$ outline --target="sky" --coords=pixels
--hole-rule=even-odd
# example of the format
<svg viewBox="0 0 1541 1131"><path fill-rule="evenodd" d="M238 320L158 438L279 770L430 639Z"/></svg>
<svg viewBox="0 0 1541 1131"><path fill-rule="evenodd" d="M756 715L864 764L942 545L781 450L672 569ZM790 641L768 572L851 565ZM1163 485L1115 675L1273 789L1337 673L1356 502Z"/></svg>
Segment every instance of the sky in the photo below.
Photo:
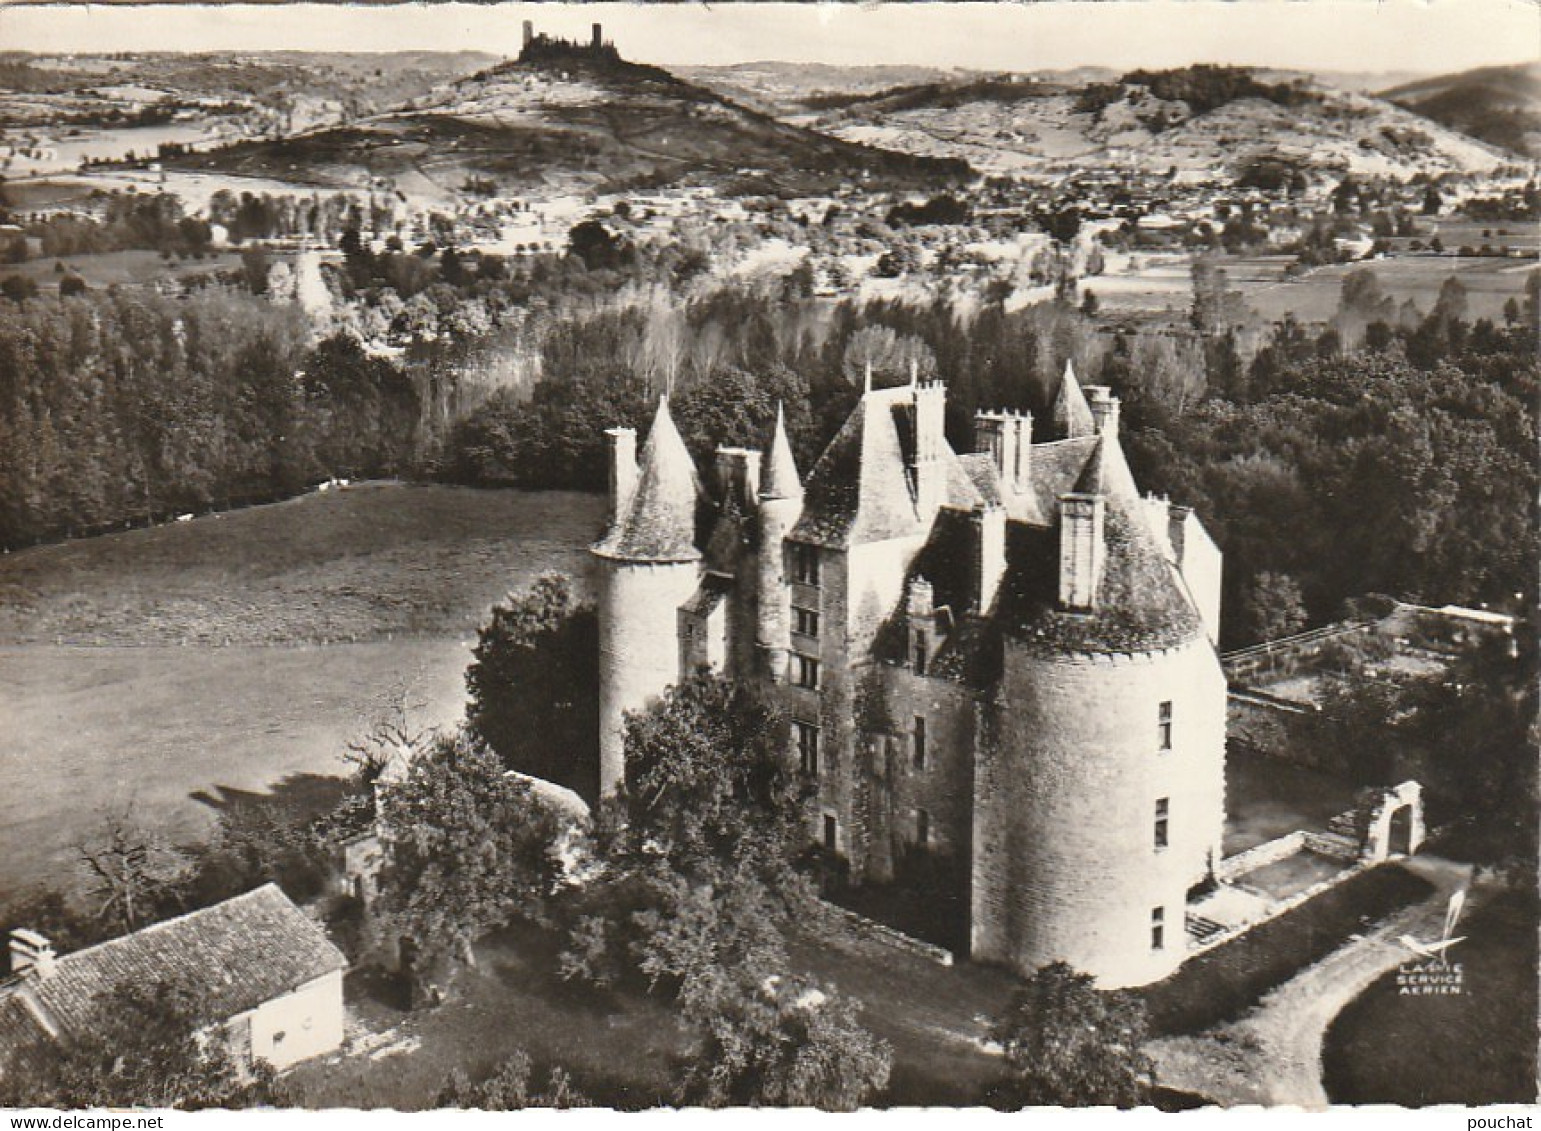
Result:
<svg viewBox="0 0 1541 1131"><path fill-rule="evenodd" d="M41 52L474 49L504 54L517 53L522 19L531 18L543 32L586 38L589 23L600 20L627 58L661 64L719 64L769 60L847 64L900 63L1002 70L1033 70L1092 65L1120 68L1173 66L1205 61L1310 70L1437 73L1541 58L1541 2L1532 0L1113 0L1051 3L496 4L424 3L366 7L315 3L135 6L77 3L48 7L8 3L0 7L0 47Z"/></svg>

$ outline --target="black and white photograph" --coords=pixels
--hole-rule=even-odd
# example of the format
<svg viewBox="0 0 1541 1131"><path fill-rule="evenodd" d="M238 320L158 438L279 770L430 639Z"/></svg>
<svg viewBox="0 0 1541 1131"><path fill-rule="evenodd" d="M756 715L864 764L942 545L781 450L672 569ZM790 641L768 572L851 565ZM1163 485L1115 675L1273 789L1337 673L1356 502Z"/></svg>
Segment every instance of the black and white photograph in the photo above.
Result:
<svg viewBox="0 0 1541 1131"><path fill-rule="evenodd" d="M1445 1128L1528 1126L1538 1098L1538 624L1541 367L1541 5L1533 0L1133 0L960 3L69 3L0 5L0 1113L267 1110L270 1123L323 1111L771 1109L1162 1112L1442 1108Z"/></svg>

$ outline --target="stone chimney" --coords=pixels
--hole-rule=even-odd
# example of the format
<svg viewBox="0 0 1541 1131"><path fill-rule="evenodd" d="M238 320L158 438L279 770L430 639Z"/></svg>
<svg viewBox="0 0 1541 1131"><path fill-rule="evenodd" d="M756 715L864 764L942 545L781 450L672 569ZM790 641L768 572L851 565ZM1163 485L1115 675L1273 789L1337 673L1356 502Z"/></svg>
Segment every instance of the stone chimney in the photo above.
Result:
<svg viewBox="0 0 1541 1131"><path fill-rule="evenodd" d="M26 929L13 929L9 939L9 955L11 974L45 979L54 972L56 957L52 944L48 939L36 932Z"/></svg>
<svg viewBox="0 0 1541 1131"><path fill-rule="evenodd" d="M911 479L915 491L916 507L922 518L929 519L940 505L945 491L946 465L943 458L946 389L942 381L912 384L914 440L911 458Z"/></svg>
<svg viewBox="0 0 1541 1131"><path fill-rule="evenodd" d="M609 479L610 513L609 517L611 524L625 512L637 485L638 475L636 429L617 427L606 430L610 456Z"/></svg>
<svg viewBox="0 0 1541 1131"><path fill-rule="evenodd" d="M991 454L1003 487L1008 490L1018 492L1025 490L1030 480L1030 464L1032 433L1032 418L1030 413L1003 410L990 412L981 410L975 416L975 452Z"/></svg>
<svg viewBox="0 0 1541 1131"><path fill-rule="evenodd" d="M1005 568L1005 541L1006 513L1004 508L980 506L971 511L973 564L971 611L980 615L986 615L994 603Z"/></svg>
<svg viewBox="0 0 1541 1131"><path fill-rule="evenodd" d="M720 497L724 503L730 498L736 501L742 514L749 515L754 513L758 505L761 475L761 452L744 447L718 447L715 454L715 471Z"/></svg>
<svg viewBox="0 0 1541 1131"><path fill-rule="evenodd" d="M1059 601L1061 608L1071 611L1088 612L1094 608L1105 562L1106 551L1104 533L1105 499L1099 495L1074 493L1061 496L1059 502L1061 526L1060 539Z"/></svg>
<svg viewBox="0 0 1541 1131"><path fill-rule="evenodd" d="M600 49L603 45L602 24L598 22L592 23L591 46L596 51Z"/></svg>
<svg viewBox="0 0 1541 1131"><path fill-rule="evenodd" d="M1094 430L1097 435L1107 435L1117 438L1119 430L1119 418L1120 402L1109 386L1087 386L1084 390L1094 423Z"/></svg>

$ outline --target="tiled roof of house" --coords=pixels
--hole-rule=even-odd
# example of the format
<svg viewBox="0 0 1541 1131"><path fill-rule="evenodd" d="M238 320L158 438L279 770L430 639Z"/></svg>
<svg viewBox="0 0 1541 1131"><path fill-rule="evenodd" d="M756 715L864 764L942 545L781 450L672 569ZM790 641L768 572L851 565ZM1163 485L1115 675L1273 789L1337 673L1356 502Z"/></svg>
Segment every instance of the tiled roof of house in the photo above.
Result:
<svg viewBox="0 0 1541 1131"><path fill-rule="evenodd" d="M41 1070L52 1056L52 1039L44 1019L38 1014L36 1005L29 997L24 983L20 979L0 987L0 1077L13 1073L19 1075Z"/></svg>
<svg viewBox="0 0 1541 1131"><path fill-rule="evenodd" d="M662 398L639 459L638 480L633 494L604 537L592 548L597 555L621 560L645 562L680 562L700 560L701 554L695 543L697 511L701 490L695 466L669 412L667 397Z"/></svg>
<svg viewBox="0 0 1541 1131"><path fill-rule="evenodd" d="M210 1022L229 1019L330 973L344 969L348 962L319 925L308 917L272 883L219 904L144 928L131 934L55 958L53 971L46 976L29 974L9 984L0 1000L0 1022L19 1019L24 1008L35 1032L45 1018L63 1037L90 1030L103 996L130 985L178 984L200 993Z"/></svg>

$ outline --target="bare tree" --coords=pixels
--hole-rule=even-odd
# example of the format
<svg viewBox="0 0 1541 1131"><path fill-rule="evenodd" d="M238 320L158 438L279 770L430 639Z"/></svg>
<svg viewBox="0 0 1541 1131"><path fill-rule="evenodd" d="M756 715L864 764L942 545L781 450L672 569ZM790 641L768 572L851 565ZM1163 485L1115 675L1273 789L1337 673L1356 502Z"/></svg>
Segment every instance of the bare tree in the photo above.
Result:
<svg viewBox="0 0 1541 1131"><path fill-rule="evenodd" d="M122 933L134 931L169 905L180 905L180 890L189 875L191 866L187 855L160 836L134 823L126 810L108 815L89 840L76 846L92 898L97 902L96 917Z"/></svg>
<svg viewBox="0 0 1541 1131"><path fill-rule="evenodd" d="M372 717L361 734L348 741L341 757L363 785L372 787L391 764L399 762L407 764L432 741L437 729L423 724L418 716L428 706L427 701L413 698L408 683L398 680L377 699Z"/></svg>

